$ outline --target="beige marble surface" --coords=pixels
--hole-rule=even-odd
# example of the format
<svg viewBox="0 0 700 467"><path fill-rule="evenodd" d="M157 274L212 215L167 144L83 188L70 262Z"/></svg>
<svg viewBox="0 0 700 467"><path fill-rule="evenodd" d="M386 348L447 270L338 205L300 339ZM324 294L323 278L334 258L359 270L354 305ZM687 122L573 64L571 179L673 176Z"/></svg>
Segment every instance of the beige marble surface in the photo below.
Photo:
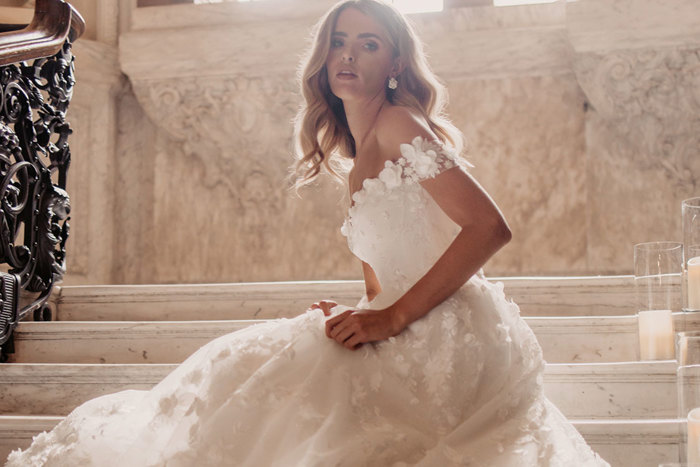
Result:
<svg viewBox="0 0 700 467"><path fill-rule="evenodd" d="M213 282L361 278L361 270L338 231L346 208L345 188L325 176L299 199L288 191L292 130L290 122L300 102L293 76L312 25L332 0L277 0L132 9L130 2L111 0L91 13L101 25L78 57L83 62L75 102L72 180L77 180L67 283L148 283ZM411 17L425 42L433 68L445 80L451 95L449 113L467 138L474 176L495 199L513 230L514 239L484 267L489 274L630 274L634 242L680 239L680 200L699 195L700 76L697 59L700 6L693 0L621 0L614 4L599 0L510 7L473 7ZM92 59L102 52L119 55L108 76L125 72L129 82L117 92L96 85L104 68ZM105 167L113 173L100 183L87 173ZM90 153L95 162L78 161Z"/></svg>
<svg viewBox="0 0 700 467"><path fill-rule="evenodd" d="M498 79L465 79L448 81L451 98L449 110L458 126L464 129L469 149L465 156L476 166L471 172L493 198L511 227L514 239L488 262L487 271L493 273L522 274L539 273L576 275L592 273L586 262L587 238L585 227L586 185L586 151L584 137L585 121L581 110L585 97L571 75L557 75Z"/></svg>

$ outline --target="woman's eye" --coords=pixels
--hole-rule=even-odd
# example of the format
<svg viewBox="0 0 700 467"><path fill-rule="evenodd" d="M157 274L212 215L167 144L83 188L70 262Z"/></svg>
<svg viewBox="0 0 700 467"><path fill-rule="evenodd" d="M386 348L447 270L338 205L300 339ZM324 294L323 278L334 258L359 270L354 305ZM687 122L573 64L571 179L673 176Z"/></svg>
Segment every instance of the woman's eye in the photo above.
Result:
<svg viewBox="0 0 700 467"><path fill-rule="evenodd" d="M342 46L343 44L342 40L336 39L332 39L331 42L331 47L333 48Z"/></svg>
<svg viewBox="0 0 700 467"><path fill-rule="evenodd" d="M378 45L374 42L369 42L365 44L365 48L371 51L374 51L378 49Z"/></svg>

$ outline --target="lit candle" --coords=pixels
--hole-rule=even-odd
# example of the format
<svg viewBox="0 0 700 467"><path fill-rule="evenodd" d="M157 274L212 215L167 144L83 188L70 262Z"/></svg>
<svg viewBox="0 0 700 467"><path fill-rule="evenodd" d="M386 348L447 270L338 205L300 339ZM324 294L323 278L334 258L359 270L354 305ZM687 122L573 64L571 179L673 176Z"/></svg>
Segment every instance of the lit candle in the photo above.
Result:
<svg viewBox="0 0 700 467"><path fill-rule="evenodd" d="M688 278L687 286L688 300L688 308L692 310L700 310L700 255L689 259L687 264Z"/></svg>
<svg viewBox="0 0 700 467"><path fill-rule="evenodd" d="M673 322L671 310L649 310L647 311L640 311L638 315L640 354L640 360L660 360L673 359L675 356L675 350Z"/></svg>
<svg viewBox="0 0 700 467"><path fill-rule="evenodd" d="M688 413L687 422L687 464L696 463L700 463L700 408L694 408Z"/></svg>

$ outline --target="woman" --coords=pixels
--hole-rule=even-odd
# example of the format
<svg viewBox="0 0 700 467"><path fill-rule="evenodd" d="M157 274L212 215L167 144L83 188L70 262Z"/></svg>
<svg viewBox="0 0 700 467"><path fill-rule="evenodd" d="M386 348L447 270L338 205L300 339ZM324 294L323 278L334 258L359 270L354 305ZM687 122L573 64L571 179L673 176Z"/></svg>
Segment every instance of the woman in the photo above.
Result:
<svg viewBox="0 0 700 467"><path fill-rule="evenodd" d="M302 79L306 106L299 115L297 131L302 167L308 169L300 184L311 181L323 164L332 171L328 156L335 153L354 160L348 179L352 203L342 229L354 254L362 260L367 294L352 308L323 300L297 318L266 323L221 337L198 350L151 391L125 391L86 402L49 433L38 436L29 450L11 454L9 465L325 466L404 465L565 466L606 465L541 392L543 364L540 349L532 333L519 316L516 304L505 300L501 286L485 281L480 266L510 239L509 228L494 203L464 169L469 165L457 156L462 137L440 114L444 101L440 87L426 65L418 40L403 17L388 5L375 0L353 0L338 4L320 21Z"/></svg>

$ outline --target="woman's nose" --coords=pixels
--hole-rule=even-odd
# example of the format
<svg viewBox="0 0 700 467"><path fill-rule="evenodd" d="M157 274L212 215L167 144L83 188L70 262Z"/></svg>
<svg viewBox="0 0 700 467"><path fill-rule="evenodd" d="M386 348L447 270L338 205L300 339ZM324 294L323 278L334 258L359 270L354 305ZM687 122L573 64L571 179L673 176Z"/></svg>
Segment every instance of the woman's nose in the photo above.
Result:
<svg viewBox="0 0 700 467"><path fill-rule="evenodd" d="M353 55L348 52L344 52L342 56L342 61L346 63L352 63L354 60Z"/></svg>

